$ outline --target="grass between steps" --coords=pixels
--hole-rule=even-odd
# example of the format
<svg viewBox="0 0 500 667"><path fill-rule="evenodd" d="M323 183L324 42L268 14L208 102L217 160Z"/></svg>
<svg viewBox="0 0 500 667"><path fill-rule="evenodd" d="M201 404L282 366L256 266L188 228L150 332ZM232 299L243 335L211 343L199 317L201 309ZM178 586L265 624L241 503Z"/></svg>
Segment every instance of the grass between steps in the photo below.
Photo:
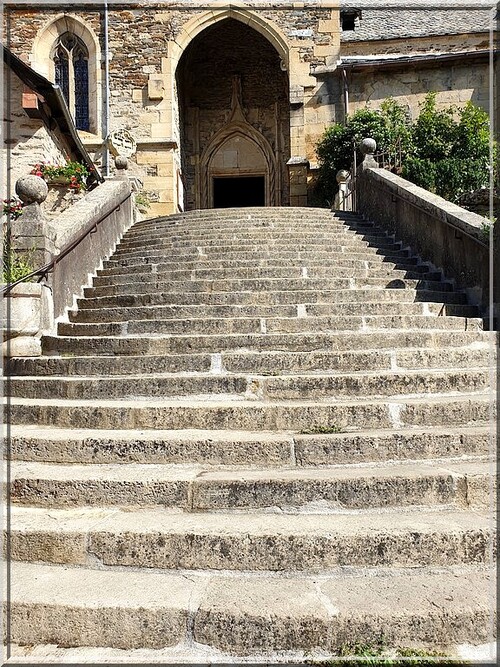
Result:
<svg viewBox="0 0 500 667"><path fill-rule="evenodd" d="M338 649L336 657L322 661L306 661L306 664L314 665L318 667L328 667L341 664L358 666L381 665L389 666L404 665L419 665L423 666L438 665L451 665L456 666L470 664L468 661L460 660L446 656L443 652L407 647L388 648L382 641L374 644L352 643L344 644Z"/></svg>
<svg viewBox="0 0 500 667"><path fill-rule="evenodd" d="M325 667L344 664L357 666L374 665L419 665L423 666L432 665L452 665L456 666L469 664L469 662L448 657L442 652L416 648L400 647L391 650L381 643L379 644L344 644L338 650L338 656L325 661L307 661L308 664Z"/></svg>

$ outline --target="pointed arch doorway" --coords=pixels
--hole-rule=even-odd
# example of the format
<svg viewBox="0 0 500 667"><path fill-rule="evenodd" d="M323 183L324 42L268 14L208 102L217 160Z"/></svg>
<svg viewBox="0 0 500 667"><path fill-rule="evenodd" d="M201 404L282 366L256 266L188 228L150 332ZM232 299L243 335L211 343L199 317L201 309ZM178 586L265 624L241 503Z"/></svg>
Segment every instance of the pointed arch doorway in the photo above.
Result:
<svg viewBox="0 0 500 667"><path fill-rule="evenodd" d="M209 27L196 36L185 50L177 68L177 83L181 132L181 152L186 210L197 208L215 208L231 206L285 205L289 202L287 164L290 152L290 135L288 77L279 54L271 43L257 31L237 19L227 18Z"/></svg>

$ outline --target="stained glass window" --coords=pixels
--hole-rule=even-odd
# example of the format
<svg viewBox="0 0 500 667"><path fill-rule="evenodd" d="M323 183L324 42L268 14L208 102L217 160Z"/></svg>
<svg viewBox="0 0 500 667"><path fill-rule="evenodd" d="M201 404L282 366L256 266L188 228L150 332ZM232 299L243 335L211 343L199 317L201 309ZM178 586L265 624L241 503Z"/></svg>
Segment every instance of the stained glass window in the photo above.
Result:
<svg viewBox="0 0 500 667"><path fill-rule="evenodd" d="M59 37L53 52L53 58L55 69L55 81L60 87L68 105L74 117L76 128L82 130L89 130L90 126L89 111L89 100L88 51L81 39L71 33L67 32Z"/></svg>

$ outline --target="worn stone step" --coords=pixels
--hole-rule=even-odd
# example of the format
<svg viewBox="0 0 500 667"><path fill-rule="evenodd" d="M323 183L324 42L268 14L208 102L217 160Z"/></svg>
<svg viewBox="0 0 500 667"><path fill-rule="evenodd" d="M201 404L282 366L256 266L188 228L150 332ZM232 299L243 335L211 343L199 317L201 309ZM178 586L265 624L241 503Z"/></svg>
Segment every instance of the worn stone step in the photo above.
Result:
<svg viewBox="0 0 500 667"><path fill-rule="evenodd" d="M47 355L79 356L106 355L182 354L207 351L213 354L226 350L283 351L292 352L366 350L377 349L386 350L406 347L438 350L472 345L472 349L489 345L493 346L491 331L448 331L444 330L398 331L388 329L382 332L350 332L348 337L342 332L287 334L207 335L138 336L134 337L112 336L107 337L47 336L42 337L42 352Z"/></svg>
<svg viewBox="0 0 500 667"><path fill-rule="evenodd" d="M236 318L273 318L294 317L371 316L375 315L392 316L414 316L418 315L437 316L448 316L478 318L478 308L474 306L420 302L363 302L328 304L290 304L267 306L258 304L254 305L206 305L202 304L186 305L154 306L92 309L88 308L68 312L69 322L82 323L113 322L152 319L163 319Z"/></svg>
<svg viewBox="0 0 500 667"><path fill-rule="evenodd" d="M444 281L432 281L421 279L400 279L381 275L373 277L358 276L349 278L337 278L333 277L326 279L303 278L299 279L264 278L258 279L220 279L166 281L161 283L162 293L209 292L231 292L250 291L254 292L309 291L325 291L338 289L342 290L359 288L400 289L411 289L427 291L452 291L451 283ZM98 303L104 306L108 304L120 305L120 298L125 297L130 301L135 295L120 294L115 297L101 297L108 299ZM80 308L88 303L94 303L89 299L79 299L78 304ZM152 294L150 302L155 302L156 294Z"/></svg>
<svg viewBox="0 0 500 667"><path fill-rule="evenodd" d="M252 571L320 571L341 566L358 567L415 567L489 563L495 530L490 516L468 511L433 511L429 509L398 511L397 518L388 512L285 515L258 513L241 515L236 523L233 514L179 513L147 510L117 511L112 508L86 509L52 509L49 517L44 509L13 506L10 516L10 555L13 560L92 566L98 561L101 565L139 568Z"/></svg>
<svg viewBox="0 0 500 667"><path fill-rule="evenodd" d="M491 640L493 571L481 566L462 566L448 570L427 568L393 574L385 569L355 569L347 574L340 568L319 579L314 575L279 576L240 574L231 576L209 573L202 575L141 570L136 571L13 563L11 573L11 640L19 644L56 644L62 646L103 646L123 649L146 648L156 649L180 643L200 644L237 655L262 655L273 651L318 649L329 651L360 643L377 645L382 635L387 644L395 646L420 644L438 647L467 643L480 644Z"/></svg>
<svg viewBox="0 0 500 667"><path fill-rule="evenodd" d="M296 434L277 432L231 431L193 429L173 431L169 430L106 430L93 428L67 429L36 425L12 425L5 429L11 460L70 463L200 463L208 465L315 466L413 459L476 457L487 455L491 448L491 424L486 422L475 426L417 428L392 430L382 429L339 433Z"/></svg>
<svg viewBox="0 0 500 667"><path fill-rule="evenodd" d="M69 322L80 323L113 322L152 319L158 319L243 318L271 318L314 317L369 316L449 316L471 318L478 318L478 308L474 306L420 302L391 302L362 302L323 304L288 304L269 306L257 304L253 305L239 305L235 304L207 305L202 304L93 309L89 308L68 312Z"/></svg>
<svg viewBox="0 0 500 667"><path fill-rule="evenodd" d="M403 329L412 328L438 330L479 331L483 329L483 320L476 318L418 316L365 316L360 316L272 318L233 318L163 319L131 320L127 322L69 323L59 322L57 330L60 336L106 336L150 334L246 334L291 333L325 331L379 331L387 329Z"/></svg>
<svg viewBox="0 0 500 667"><path fill-rule="evenodd" d="M491 394L463 393L459 396L431 396L423 398L391 397L368 400L347 400L299 401L285 400L273 402L221 396L216 400L205 395L186 398L131 401L113 400L28 399L11 398L5 417L6 423L50 425L61 427L85 428L93 424L105 429L196 429L315 432L331 428L343 431L348 429L397 428L416 426L449 426L470 425L491 420Z"/></svg>
<svg viewBox="0 0 500 667"><path fill-rule="evenodd" d="M162 373L97 377L37 376L11 377L9 381L9 396L30 398L103 399L149 397L164 397L225 394L246 397L257 397L263 400L328 398L341 397L399 396L419 394L428 395L462 391L466 392L485 391L490 387L490 368L437 371L433 369L394 371L380 371L326 374L321 371L304 375L295 374L276 377L254 374L244 375L200 373Z"/></svg>
<svg viewBox="0 0 500 667"><path fill-rule="evenodd" d="M295 511L299 508L315 513L320 509L324 511L355 510L392 507L422 506L489 507L493 499L489 497L491 465L485 462L425 462L313 468L245 469L238 468L207 470L198 465L171 466L156 464L58 464L16 461L11 463L10 500L15 504L50 507L107 506L175 507L190 511L209 512L223 510L273 509L277 511Z"/></svg>
<svg viewBox="0 0 500 667"><path fill-rule="evenodd" d="M458 304L465 305L466 295L462 292L455 292L413 289L394 289L375 287L367 287L358 289L316 290L273 291L193 292L154 292L125 294L109 297L98 297L79 300L79 310L124 307L128 308L135 307L171 305L230 305L237 306L260 305L269 306L318 304L322 305L343 303L394 302L404 303L425 302L444 304Z"/></svg>
<svg viewBox="0 0 500 667"><path fill-rule="evenodd" d="M109 269L125 267L130 271L135 266L141 268L147 263L160 265L164 262L172 261L181 262L192 261L198 258L207 261L230 260L252 260L256 262L263 260L301 260L305 262L328 260L344 257L351 259L371 260L378 255L385 257L389 261L406 261L412 256L408 249L385 251L374 248L357 249L337 246L336 250L309 250L299 251L290 249L274 252L270 250L250 251L236 251L225 249L219 251L201 252L194 250L149 256L142 254L135 258L123 258L111 259L103 262L103 269ZM418 263L416 256L414 261Z"/></svg>
<svg viewBox="0 0 500 667"><path fill-rule="evenodd" d="M265 277L272 278L290 278L294 279L307 277L314 279L331 277L352 277L356 275L371 276L375 277L379 275L399 277L418 278L437 281L441 280L441 272L432 270L426 265L422 265L392 268L388 263L374 262L365 263L361 261L357 267L346 265L342 265L334 263L329 267L323 266L305 267L298 264L294 265L273 267L262 267L247 265L236 267L226 267L218 266L211 268L178 268L159 273L150 271L126 277L122 275L93 277L93 287L84 289L85 296L91 296L94 291L129 286L130 291L134 291L137 286L143 283L150 284L154 289L159 282L172 280L203 279L228 279Z"/></svg>
<svg viewBox="0 0 500 667"><path fill-rule="evenodd" d="M268 245L272 247L291 246L336 244L352 240L367 243L395 244L394 236L386 233L357 232L346 228L334 229L327 231L310 231L280 230L263 228L255 231L237 231L231 232L179 233L172 232L162 235L145 235L132 239L124 235L117 248L117 252L140 250L169 250L173 248L207 246L233 247L237 246Z"/></svg>
<svg viewBox="0 0 500 667"><path fill-rule="evenodd" d="M306 372L393 370L403 370L461 368L490 368L496 359L487 345L474 348L467 347L441 350L405 349L384 350L379 349L337 352L314 351L292 352L256 352L246 351L238 352L175 354L158 355L122 356L11 358L4 363L6 376L55 376L59 375L74 376L101 376L184 372L245 373L271 375Z"/></svg>
<svg viewBox="0 0 500 667"><path fill-rule="evenodd" d="M178 270L161 273L140 274L126 283L99 284L99 279L93 288L85 288L84 293L85 297L118 293L124 293L127 288L129 292L161 289L162 283L191 280L197 281L206 280L254 280L259 279L298 280L302 279L317 280L344 278L367 278L428 280L436 282L442 282L440 272L434 271L416 271L392 269L383 265L378 268L364 268L355 272L349 267L338 267L315 269L309 269L305 267L274 268L270 269L254 267L254 268L194 270Z"/></svg>
<svg viewBox="0 0 500 667"><path fill-rule="evenodd" d="M182 642L174 646L157 649L138 648L132 649L121 649L105 647L89 647L67 648L56 645L39 644L22 646L14 643L10 644L11 656L10 661L19 664L49 663L54 664L81 663L97 664L101 662L135 664L178 665L229 664L236 659L234 655L202 644ZM257 663L262 664L303 664L307 660L337 660L340 652L345 652L347 645L333 652L322 649L275 651L270 651L264 648L261 653L237 657L239 664ZM482 664L494 664L496 657L496 642L490 641L479 645L464 644L446 647L444 653L442 647L436 650L437 654L447 656L449 664L458 665L473 660ZM359 651L363 651L363 645L359 648L352 646L352 654L359 655ZM408 647L399 647L399 654L404 654ZM430 653L428 647L420 649L424 655ZM411 650L415 652L415 644Z"/></svg>
<svg viewBox="0 0 500 667"><path fill-rule="evenodd" d="M292 229L275 230L236 230L232 232L210 231L194 233L186 231L182 233L171 231L167 233L148 234L132 237L124 236L117 247L117 252L131 252L139 250L164 250L168 253L172 248L210 246L225 246L230 247L251 245L281 247L309 244L313 246L321 244L334 246L340 243L360 240L365 246L367 243L384 244L396 243L395 236L379 230L357 231L344 228L326 230L297 231Z"/></svg>
<svg viewBox="0 0 500 667"><path fill-rule="evenodd" d="M202 241L197 245L188 241L182 242L155 244L147 247L137 246L118 246L113 256L113 260L131 260L144 257L148 258L191 254L208 255L229 252L244 252L272 254L279 254L288 252L293 248L293 252L323 252L332 245L332 249L342 248L343 252L347 253L351 250L355 251L362 251L369 248L381 249L385 252L398 251L403 248L402 243L387 239L376 238L371 240L348 235L329 241L315 238L313 242L307 239L301 241L290 239L280 241L274 238L249 240L234 240L218 239Z"/></svg>
<svg viewBox="0 0 500 667"><path fill-rule="evenodd" d="M236 221L226 216L203 225L199 223L195 225L188 221L184 223L172 220L161 222L146 227L136 223L124 234L124 239L144 239L156 237L163 238L168 235L187 236L215 235L230 234L243 235L274 232L278 234L283 233L305 234L310 233L326 234L344 230L361 231L381 235L388 235L387 230L369 221L364 221L359 218L351 220L340 219L336 216L314 216L305 220L303 216L299 218L293 215L277 216L272 219L263 220L241 219Z"/></svg>
<svg viewBox="0 0 500 667"><path fill-rule="evenodd" d="M216 260L212 260L205 257L196 257L189 260L180 261L174 258L163 258L161 262L145 262L133 265L127 264L113 268L97 270L94 284L120 284L120 282L133 276L133 281L139 281L152 276L147 274L159 274L171 271L200 270L208 271L221 268L241 269L250 268L297 268L303 273L304 267L307 271L315 269L334 269L340 267L346 267L361 271L380 268L390 270L394 268L411 271L427 271L428 265L424 263L416 256L399 259L375 255L369 258L351 258L344 253L339 253L334 259L308 260L306 262L302 259L255 258L237 259L220 258Z"/></svg>
<svg viewBox="0 0 500 667"><path fill-rule="evenodd" d="M72 463L201 463L209 465L290 465L294 463L294 440L291 434L265 432L206 430L200 429L147 431L143 430L57 429L51 426L28 425L24 424L5 427L5 437L9 436L9 451L13 459L30 461ZM484 454L481 431L476 429L467 436L451 439L445 450L450 452L455 445L465 452ZM305 456L312 457L312 442Z"/></svg>

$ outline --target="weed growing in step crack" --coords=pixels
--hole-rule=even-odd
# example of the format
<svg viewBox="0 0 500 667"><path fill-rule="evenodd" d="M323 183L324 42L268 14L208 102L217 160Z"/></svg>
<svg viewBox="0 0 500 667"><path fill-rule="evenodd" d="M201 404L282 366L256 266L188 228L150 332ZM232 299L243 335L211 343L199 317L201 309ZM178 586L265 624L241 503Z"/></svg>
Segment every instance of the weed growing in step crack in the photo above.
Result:
<svg viewBox="0 0 500 667"><path fill-rule="evenodd" d="M457 666L467 664L468 661L459 660L449 657L438 651L414 648L400 647L391 650L381 642L373 644L351 643L342 645L337 651L337 655L331 659L318 661L310 660L305 663L321 667L330 667L334 665L352 665L356 667L375 665L395 666L400 665L418 665L424 667L435 665Z"/></svg>
<svg viewBox="0 0 500 667"><path fill-rule="evenodd" d="M343 428L335 424L331 425L323 426L316 427L312 429L299 431L301 435L311 435L330 434L343 433Z"/></svg>

